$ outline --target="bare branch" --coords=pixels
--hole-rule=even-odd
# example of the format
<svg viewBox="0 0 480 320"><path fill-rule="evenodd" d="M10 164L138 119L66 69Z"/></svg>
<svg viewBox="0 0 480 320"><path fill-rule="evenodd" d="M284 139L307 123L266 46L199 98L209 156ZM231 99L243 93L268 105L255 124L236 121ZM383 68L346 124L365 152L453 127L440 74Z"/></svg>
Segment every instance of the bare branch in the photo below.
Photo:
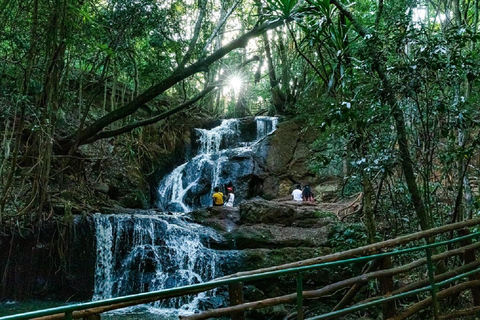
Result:
<svg viewBox="0 0 480 320"><path fill-rule="evenodd" d="M184 68L190 59L192 55L198 39L203 21L205 14L207 1L205 0L199 0L199 14L196 23L193 35L188 47L187 51L184 56L184 57L180 63L178 68Z"/></svg>
<svg viewBox="0 0 480 320"><path fill-rule="evenodd" d="M234 2L223 18L220 19L216 27L206 42L206 43L202 51L202 57L206 54L208 47L212 42L219 32L223 27L228 19L236 8L240 3L243 0L236 0L238 1Z"/></svg>
<svg viewBox="0 0 480 320"><path fill-rule="evenodd" d="M284 19L278 19L255 27L241 36L224 46L205 58L183 69L176 69L172 74L156 84L152 86L125 105L107 114L96 121L79 132L77 136L70 136L60 141L61 146L64 150L71 147L71 144L76 140L79 145L83 144L101 131L107 126L114 122L124 118L134 113L141 107L176 84L192 75L203 71L207 71L210 65L219 60L232 51L239 48L245 47L250 39L254 38L262 34L268 30L275 28L283 24Z"/></svg>
<svg viewBox="0 0 480 320"><path fill-rule="evenodd" d="M123 127L115 130L103 131L97 134L89 139L85 141L85 144L90 143L102 139L113 137L124 133L129 132L136 128L146 126L157 122L186 109L202 98L217 87L213 86L209 86L192 99L172 109L162 113L154 117L141 121L130 124Z"/></svg>

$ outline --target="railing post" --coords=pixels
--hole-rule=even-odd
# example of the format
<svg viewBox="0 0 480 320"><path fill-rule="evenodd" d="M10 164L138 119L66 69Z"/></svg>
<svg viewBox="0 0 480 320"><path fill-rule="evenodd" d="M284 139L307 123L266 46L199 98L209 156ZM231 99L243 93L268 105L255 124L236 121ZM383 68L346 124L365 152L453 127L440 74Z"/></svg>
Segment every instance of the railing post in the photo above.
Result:
<svg viewBox="0 0 480 320"><path fill-rule="evenodd" d="M436 292L437 294L437 288L435 283L434 274L434 270L432 260L432 255L431 248L427 248L426 251L427 264L429 280L431 288L432 300L433 309L434 313L434 318L435 320L439 320L439 316L438 303Z"/></svg>
<svg viewBox="0 0 480 320"><path fill-rule="evenodd" d="M244 302L243 291L243 285L242 281L237 283L233 283L229 284L229 289L230 305L232 306L241 304ZM239 311L231 314L231 320L245 320L245 315L244 311Z"/></svg>
<svg viewBox="0 0 480 320"><path fill-rule="evenodd" d="M393 291L394 285L393 276L389 276L387 277L383 277L379 279L380 283L381 292L384 296ZM384 303L383 308L383 319L389 319L395 316L396 310L395 301ZM391 269L393 265L392 266L392 261L391 257L385 257L381 263L381 269L384 270Z"/></svg>
<svg viewBox="0 0 480 320"><path fill-rule="evenodd" d="M71 311L67 311L66 313L65 311L65 315L64 319L67 320L72 320L73 318L73 312Z"/></svg>
<svg viewBox="0 0 480 320"><path fill-rule="evenodd" d="M465 252L464 255L463 260L464 258L464 263L467 264L475 261L476 259L476 254L475 249L472 249ZM472 287L471 290L473 301L474 306L480 306L480 288L476 287ZM470 233L469 229L459 229L458 232L459 236L465 236L470 234ZM472 244L472 239L466 239L461 242L462 247L463 246L467 246L471 244ZM480 280L480 275L476 274L474 274L469 277L470 282L471 281L476 280Z"/></svg>
<svg viewBox="0 0 480 320"><path fill-rule="evenodd" d="M297 320L302 320L304 319L303 310L303 275L300 271L297 275Z"/></svg>

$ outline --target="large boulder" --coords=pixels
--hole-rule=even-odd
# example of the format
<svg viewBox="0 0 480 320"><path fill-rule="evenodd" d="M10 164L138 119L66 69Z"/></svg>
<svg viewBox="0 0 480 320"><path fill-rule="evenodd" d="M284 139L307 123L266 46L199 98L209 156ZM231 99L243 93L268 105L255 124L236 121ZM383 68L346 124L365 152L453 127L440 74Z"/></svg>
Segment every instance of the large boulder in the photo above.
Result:
<svg viewBox="0 0 480 320"><path fill-rule="evenodd" d="M266 201L260 198L245 202L240 205L241 211L241 218L242 222L249 223L274 223L286 225L291 225L295 219L295 210L292 208L284 205L280 205L274 202L270 201Z"/></svg>
<svg viewBox="0 0 480 320"><path fill-rule="evenodd" d="M240 213L241 223L250 224L265 223L269 223L278 225L315 228L322 227L337 221L337 217L331 213L323 211L321 206L313 205L305 202L285 201L269 201L259 198L244 202L240 206Z"/></svg>
<svg viewBox="0 0 480 320"><path fill-rule="evenodd" d="M261 142L255 157L257 165L252 181L252 185L255 189L252 195L258 195L268 199L272 199L286 196L290 194L295 184L308 184L314 188L320 184L322 180L311 167L312 153L311 145L314 141L316 134L310 130L306 132L302 123L294 120L280 122L276 131L271 135ZM334 176L331 181L339 182Z"/></svg>
<svg viewBox="0 0 480 320"><path fill-rule="evenodd" d="M228 239L231 239L237 249L255 248L272 248L295 247L326 247L328 244L328 236L331 229L327 226L316 228L286 227L278 225L259 224L255 225L243 225L224 236Z"/></svg>

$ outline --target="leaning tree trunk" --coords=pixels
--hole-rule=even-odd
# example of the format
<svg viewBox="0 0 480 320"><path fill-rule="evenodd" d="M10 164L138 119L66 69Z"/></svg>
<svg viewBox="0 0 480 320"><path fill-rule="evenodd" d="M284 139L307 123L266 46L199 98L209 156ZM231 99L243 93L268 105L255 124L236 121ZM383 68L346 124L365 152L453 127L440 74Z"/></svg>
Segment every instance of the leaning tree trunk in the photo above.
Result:
<svg viewBox="0 0 480 320"><path fill-rule="evenodd" d="M383 87L383 95L386 103L390 106L396 126L397 139L399 146L401 164L409 192L422 230L430 229L428 215L425 209L421 195L417 185L415 174L411 157L409 151L408 141L404 115L395 96L389 80L385 72L385 67L382 60L380 51L378 48L380 45L379 39L373 35L369 33L365 29L345 6L337 0L330 0L352 23L357 33L367 41L368 49L372 54L368 55L376 60L372 63L372 67L379 77Z"/></svg>
<svg viewBox="0 0 480 320"><path fill-rule="evenodd" d="M267 63L268 73L270 85L270 88L272 96L272 101L277 114L283 114L285 110L285 102L286 98L282 91L280 90L279 85L274 68L270 44L268 36L265 32L262 36L263 38Z"/></svg>

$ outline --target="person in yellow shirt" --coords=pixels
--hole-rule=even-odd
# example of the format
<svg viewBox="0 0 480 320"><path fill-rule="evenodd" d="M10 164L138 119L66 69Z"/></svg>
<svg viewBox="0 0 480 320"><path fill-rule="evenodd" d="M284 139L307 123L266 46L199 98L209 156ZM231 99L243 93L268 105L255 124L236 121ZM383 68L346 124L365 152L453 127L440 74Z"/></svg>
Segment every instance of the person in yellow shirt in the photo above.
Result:
<svg viewBox="0 0 480 320"><path fill-rule="evenodd" d="M223 206L224 202L224 198L223 193L219 191L219 187L215 187L214 190L215 192L212 197L213 202L213 206Z"/></svg>

